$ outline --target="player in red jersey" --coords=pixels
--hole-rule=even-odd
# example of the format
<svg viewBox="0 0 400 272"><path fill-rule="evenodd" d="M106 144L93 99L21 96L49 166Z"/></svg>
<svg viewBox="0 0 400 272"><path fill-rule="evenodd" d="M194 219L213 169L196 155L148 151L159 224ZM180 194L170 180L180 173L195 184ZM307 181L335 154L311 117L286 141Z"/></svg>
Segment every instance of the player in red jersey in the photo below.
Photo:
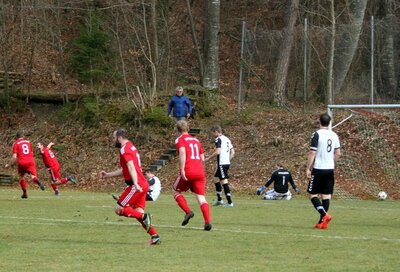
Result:
<svg viewBox="0 0 400 272"><path fill-rule="evenodd" d="M16 140L13 145L12 150L13 153L8 164L5 165L5 168L7 168L14 164L18 164L18 172L20 179L20 185L23 192L21 198L25 199L28 198L27 189L28 185L25 179L26 174L30 175L31 179L35 183L39 186L41 190L45 190L44 186L39 180L37 176L37 171L32 148L32 144L28 140L24 138L21 132L16 132Z"/></svg>
<svg viewBox="0 0 400 272"><path fill-rule="evenodd" d="M115 143L115 147L119 148L119 155L121 168L111 172L101 171L100 174L101 178L106 178L119 176L123 176L127 186L117 201L117 205L115 211L117 215L136 218L140 222L143 227L151 236L150 245L160 244L160 237L151 222L151 214L144 212L146 204L146 197L149 186L147 181L142 172L140 158L138 151L131 141L128 140L128 132L124 129L119 129L113 132L113 139Z"/></svg>
<svg viewBox="0 0 400 272"><path fill-rule="evenodd" d="M61 178L60 171L61 168L59 163L54 153L51 148L51 147L56 145L52 142L47 145L47 147L40 143L37 144L37 148L40 150L40 154L42 155L43 162L49 173L51 178L51 187L52 187L54 191L56 196L60 195L59 189L58 191L57 185L61 184L65 184L69 181L75 184L77 183L77 182L74 176L68 176L64 178Z"/></svg>
<svg viewBox="0 0 400 272"><path fill-rule="evenodd" d="M205 224L203 230L210 231L212 227L210 220L210 212L209 205L205 197L205 193L206 179L204 167L204 151L200 141L188 133L189 129L188 123L184 120L177 121L177 129L180 134L180 136L175 140L176 148L179 154L179 162L180 172L173 185L174 194L174 198L178 205L185 213L184 219L182 223L182 227L188 224L190 219L193 218L194 214L189 207L185 198L181 193L189 190L196 194L196 198L201 208Z"/></svg>

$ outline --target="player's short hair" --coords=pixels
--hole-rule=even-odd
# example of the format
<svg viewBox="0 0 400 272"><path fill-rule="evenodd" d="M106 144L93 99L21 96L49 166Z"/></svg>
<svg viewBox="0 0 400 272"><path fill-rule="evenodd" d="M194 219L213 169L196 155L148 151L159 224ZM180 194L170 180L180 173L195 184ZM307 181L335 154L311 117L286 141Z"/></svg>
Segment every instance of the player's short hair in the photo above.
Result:
<svg viewBox="0 0 400 272"><path fill-rule="evenodd" d="M175 91L177 92L178 91L182 91L183 93L183 87L179 86L177 87L176 87Z"/></svg>
<svg viewBox="0 0 400 272"><path fill-rule="evenodd" d="M118 128L118 129L114 131L116 132L114 132L116 137L120 137L119 136L125 139L128 139L129 136L127 130L123 128Z"/></svg>
<svg viewBox="0 0 400 272"><path fill-rule="evenodd" d="M325 127L329 126L331 119L331 117L326 113L322 114L320 116L320 124Z"/></svg>
<svg viewBox="0 0 400 272"><path fill-rule="evenodd" d="M211 132L217 132L222 133L222 130L221 126L217 125L213 125L210 129Z"/></svg>
<svg viewBox="0 0 400 272"><path fill-rule="evenodd" d="M183 120L179 120L177 123L176 127L178 131L178 132L182 133L183 132L188 132L189 130L189 126L187 122L188 121Z"/></svg>
<svg viewBox="0 0 400 272"><path fill-rule="evenodd" d="M281 161L277 161L276 163L276 167L277 166L281 168L284 168L284 166L282 162Z"/></svg>
<svg viewBox="0 0 400 272"><path fill-rule="evenodd" d="M22 131L17 131L15 137L17 139L21 138L22 136L23 138L23 134L24 135Z"/></svg>

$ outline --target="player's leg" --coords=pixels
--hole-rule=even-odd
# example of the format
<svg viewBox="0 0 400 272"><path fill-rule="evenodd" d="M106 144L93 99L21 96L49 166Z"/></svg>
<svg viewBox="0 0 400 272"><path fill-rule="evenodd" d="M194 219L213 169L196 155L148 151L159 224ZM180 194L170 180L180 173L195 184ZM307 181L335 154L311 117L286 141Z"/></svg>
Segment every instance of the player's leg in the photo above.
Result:
<svg viewBox="0 0 400 272"><path fill-rule="evenodd" d="M155 228L152 224L152 216L150 213L146 213L144 212L146 203L146 198L148 190L148 187L143 187L143 191L141 192L137 192L137 193L128 204L132 207L136 207L133 209L144 214L142 216L141 220L137 218L137 219L142 226L151 237L150 243L151 245L160 244L161 242L160 237L157 232Z"/></svg>
<svg viewBox="0 0 400 272"><path fill-rule="evenodd" d="M308 191L310 200L316 211L320 214L320 218L318 222L315 226L317 228L322 228L322 221L323 217L327 214L318 196L321 192L321 185L323 181L322 179L321 172L318 170L313 169L311 178L308 185L307 190Z"/></svg>
<svg viewBox="0 0 400 272"><path fill-rule="evenodd" d="M322 206L323 206L326 213L322 219L321 220L324 229L328 228L329 223L332 219L332 217L328 212L329 209L331 196L333 192L334 184L334 170L325 170L324 173L324 186L322 189Z"/></svg>
<svg viewBox="0 0 400 272"><path fill-rule="evenodd" d="M58 183L59 185L59 181L57 179L56 174L54 170L50 168L48 168L48 171L50 175L51 182L51 186L54 191L54 192L56 196L60 195L57 185Z"/></svg>
<svg viewBox="0 0 400 272"><path fill-rule="evenodd" d="M211 222L210 208L208 203L205 197L205 193L206 182L205 177L200 177L202 178L197 179L192 182L191 190L195 193L197 201L198 201L200 208L201 209L204 221L204 230L206 231L210 231L212 227Z"/></svg>
<svg viewBox="0 0 400 272"><path fill-rule="evenodd" d="M146 230L148 233L151 227L151 215L147 213L144 213L146 195L145 191L141 192L137 191L134 186L127 186L117 202L117 205L115 209L116 214L120 216L130 217L134 218L138 220Z"/></svg>
<svg viewBox="0 0 400 272"><path fill-rule="evenodd" d="M186 192L189 188L190 187L188 181L183 180L180 175L178 175L173 185L173 193L174 199L178 205L185 214L184 219L182 222L182 226L184 226L188 224L190 219L194 217L194 213L191 210L188 204L186 199L182 194L181 192Z"/></svg>
<svg viewBox="0 0 400 272"><path fill-rule="evenodd" d="M223 165L218 168L220 168L221 176L221 181L224 191L227 201L227 205L224 206L226 207L233 207L232 198L232 197L228 180L229 178L228 171L230 166L228 165Z"/></svg>
<svg viewBox="0 0 400 272"><path fill-rule="evenodd" d="M25 175L25 173L19 171L22 170L18 165L18 172L20 179L19 183L23 193L21 197L21 198L25 199L28 198L27 189L28 185L27 182L24 177Z"/></svg>
<svg viewBox="0 0 400 272"><path fill-rule="evenodd" d="M213 205L214 206L218 206L223 205L222 192L222 186L220 181L218 180L216 181L215 182L215 187L217 199Z"/></svg>
<svg viewBox="0 0 400 272"><path fill-rule="evenodd" d="M272 190L268 190L265 194L263 198L265 200L274 200L278 199L276 197L276 193L274 189L270 189Z"/></svg>
<svg viewBox="0 0 400 272"><path fill-rule="evenodd" d="M292 196L291 192L290 191L286 192L288 193L282 194L282 199L285 200L291 200Z"/></svg>
<svg viewBox="0 0 400 272"><path fill-rule="evenodd" d="M217 169L214 176L216 179L215 183L215 187L217 199L213 205L214 206L218 206L223 205L222 192L221 175L220 167L217 164Z"/></svg>
<svg viewBox="0 0 400 272"><path fill-rule="evenodd" d="M45 190L45 186L44 185L39 179L37 173L36 165L34 162L27 165L27 173L29 173L31 177L33 182L37 184L40 188L41 190Z"/></svg>
<svg viewBox="0 0 400 272"><path fill-rule="evenodd" d="M233 207L232 197L228 181L228 179L225 179L221 181L223 183L223 187L224 191L227 201L226 207Z"/></svg>

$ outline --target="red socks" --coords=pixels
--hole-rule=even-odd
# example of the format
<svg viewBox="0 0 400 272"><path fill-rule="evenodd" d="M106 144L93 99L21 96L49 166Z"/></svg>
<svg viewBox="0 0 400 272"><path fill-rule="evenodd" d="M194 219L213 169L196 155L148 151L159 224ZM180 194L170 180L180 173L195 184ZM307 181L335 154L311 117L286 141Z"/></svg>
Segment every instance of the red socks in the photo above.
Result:
<svg viewBox="0 0 400 272"><path fill-rule="evenodd" d="M68 180L67 178L63 178L60 180L61 184L65 184L69 181Z"/></svg>
<svg viewBox="0 0 400 272"><path fill-rule="evenodd" d="M21 178L20 183L21 188L25 193L27 189L27 184L26 180L22 179Z"/></svg>
<svg viewBox="0 0 400 272"><path fill-rule="evenodd" d="M174 198L175 198L175 200L180 208L186 213L184 214L188 214L191 211L184 196L181 194L176 194Z"/></svg>
<svg viewBox="0 0 400 272"><path fill-rule="evenodd" d="M137 211L132 208L133 207L126 206L121 209L120 215L128 217L132 217L137 219L137 220L141 221L143 216L143 213Z"/></svg>
<svg viewBox="0 0 400 272"><path fill-rule="evenodd" d="M204 221L205 219L205 224L210 224L210 210L209 205L207 202L200 205L200 207L203 215Z"/></svg>

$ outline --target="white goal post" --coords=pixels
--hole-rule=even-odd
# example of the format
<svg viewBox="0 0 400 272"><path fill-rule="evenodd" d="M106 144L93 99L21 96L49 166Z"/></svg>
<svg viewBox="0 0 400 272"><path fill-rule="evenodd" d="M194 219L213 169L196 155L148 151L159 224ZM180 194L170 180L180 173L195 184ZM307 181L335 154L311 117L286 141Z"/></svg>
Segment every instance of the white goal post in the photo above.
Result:
<svg viewBox="0 0 400 272"><path fill-rule="evenodd" d="M336 109L350 109L348 110L355 109L379 109L400 108L400 104L349 104L341 104L343 105L337 104L328 104L327 107L327 112L331 117L331 122L329 128L331 129L336 127L348 120L353 116L353 112L347 117L333 126L332 127L333 121L333 110Z"/></svg>

